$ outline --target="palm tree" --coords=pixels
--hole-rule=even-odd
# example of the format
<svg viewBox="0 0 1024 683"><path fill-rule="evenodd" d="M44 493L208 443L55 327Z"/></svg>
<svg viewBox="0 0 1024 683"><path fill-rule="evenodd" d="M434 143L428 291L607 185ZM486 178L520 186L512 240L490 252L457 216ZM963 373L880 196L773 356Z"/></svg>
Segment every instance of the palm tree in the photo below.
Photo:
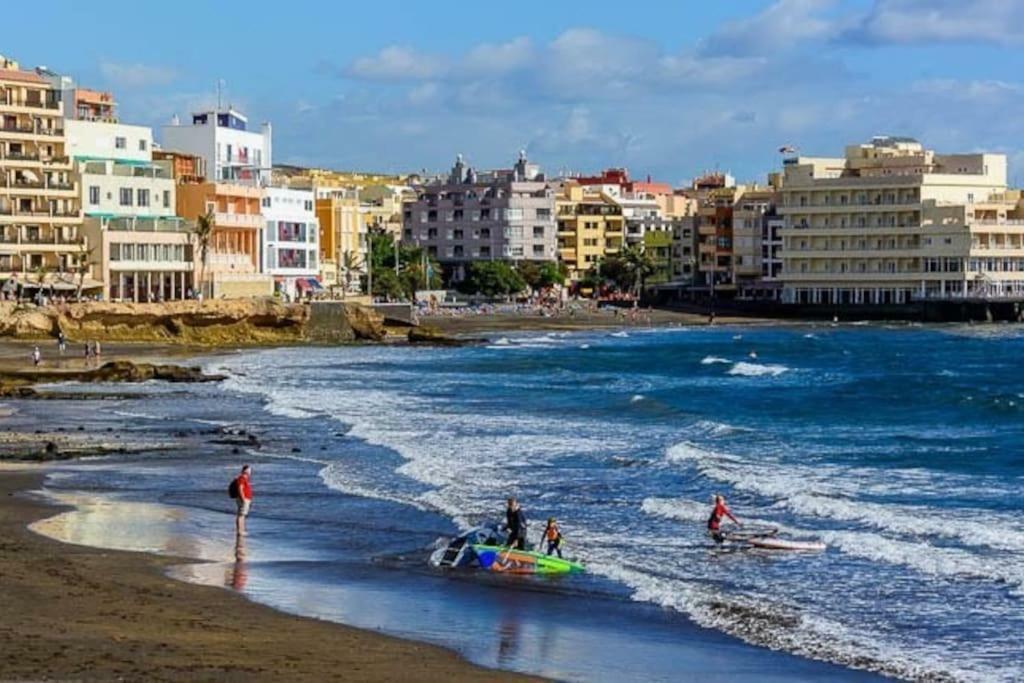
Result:
<svg viewBox="0 0 1024 683"><path fill-rule="evenodd" d="M93 261L92 256L95 251L96 247L89 248L85 237L79 237L77 257L75 268L78 278L76 290L76 300L80 301L82 296L82 291L84 287L84 280L89 268Z"/></svg>
<svg viewBox="0 0 1024 683"><path fill-rule="evenodd" d="M628 271L632 274L633 280L632 290L635 296L639 297L641 291L644 287L647 278L656 271L656 265L653 258L649 255L643 245L633 245L628 247L622 252L621 257L625 263Z"/></svg>
<svg viewBox="0 0 1024 683"><path fill-rule="evenodd" d="M353 273L360 268L359 257L357 253L350 250L342 253L342 264L344 283L342 295L343 299L347 297L347 292L350 287Z"/></svg>
<svg viewBox="0 0 1024 683"><path fill-rule="evenodd" d="M207 213L197 218L193 232L199 251L201 270L200 268L199 288L205 287L206 270L208 261L209 247L214 227L214 215L212 211Z"/></svg>

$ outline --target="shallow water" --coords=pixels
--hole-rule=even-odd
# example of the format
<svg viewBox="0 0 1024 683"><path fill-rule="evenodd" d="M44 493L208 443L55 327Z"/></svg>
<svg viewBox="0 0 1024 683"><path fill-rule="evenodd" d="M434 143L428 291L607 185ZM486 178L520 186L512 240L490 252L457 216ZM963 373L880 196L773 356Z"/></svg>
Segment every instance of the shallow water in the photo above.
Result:
<svg viewBox="0 0 1024 683"><path fill-rule="evenodd" d="M943 674L973 680L1012 680L1024 676L1024 514L1022 510L1024 370L1014 359L1024 348L1024 336L1014 328L821 327L734 330L718 328L509 336L484 347L453 349L390 348L278 349L213 360L210 367L232 374L225 388L197 387L193 399L170 398L131 413L133 420L210 418L255 427L266 444L258 458L252 539L271 556L246 560L248 593L283 608L374 627L374 611L337 607L381 597L373 591L414 582L434 605L438 623L457 621L437 595L460 594L469 612L493 627L488 639L444 638L445 625L426 638L467 648L477 661L569 677L594 678L600 666L576 669L568 655L538 653L546 639L535 632L577 606L598 604L654 649L647 670L615 665L605 641L623 629L568 622L557 629L571 642L590 640L594 656L610 670L671 678L671 668L660 663L681 640L662 637L688 620L772 648L910 678ZM532 520L558 516L571 554L587 563L590 575L570 583L516 586L516 621L526 634L519 658L472 652L501 641L502 611L482 608L496 589L487 582L443 579L422 567L431 538L499 515L507 494L518 494ZM69 469L65 487L115 489L128 496L223 515L225 459ZM822 538L830 549L817 555L711 551L703 533L710 493L725 492L740 519L777 525L791 538ZM188 570L193 580L222 583L231 558L226 563ZM378 610L394 633L400 603ZM331 579L338 573L359 575L355 583Z"/></svg>

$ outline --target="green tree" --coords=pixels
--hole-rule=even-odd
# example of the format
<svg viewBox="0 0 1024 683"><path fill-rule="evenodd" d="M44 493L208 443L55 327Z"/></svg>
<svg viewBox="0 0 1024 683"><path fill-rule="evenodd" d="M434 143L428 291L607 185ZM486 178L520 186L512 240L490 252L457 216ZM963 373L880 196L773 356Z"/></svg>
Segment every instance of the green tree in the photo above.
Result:
<svg viewBox="0 0 1024 683"><path fill-rule="evenodd" d="M504 261L476 261L470 264L468 273L460 288L464 292L472 294L480 294L490 297L513 295L524 290L527 286L526 282L517 270L510 264Z"/></svg>
<svg viewBox="0 0 1024 683"><path fill-rule="evenodd" d="M212 212L207 213L198 217L192 233L198 247L200 260L200 271L199 286L201 289L205 288L206 270L208 263L209 247L212 236L214 225L214 216Z"/></svg>
<svg viewBox="0 0 1024 683"><path fill-rule="evenodd" d="M657 267L653 258L642 245L631 245L623 251L621 257L629 277L629 289L637 297L644 287L647 278L656 272Z"/></svg>
<svg viewBox="0 0 1024 683"><path fill-rule="evenodd" d="M562 263L548 262L540 263L529 261L523 261L517 265L516 269L527 285L536 290L548 288L558 284L564 284L568 274L568 268Z"/></svg>
<svg viewBox="0 0 1024 683"><path fill-rule="evenodd" d="M93 257L96 247L89 248L85 237L79 237L77 256L74 266L77 275L76 300L81 300L85 277L88 273L90 267L93 262Z"/></svg>

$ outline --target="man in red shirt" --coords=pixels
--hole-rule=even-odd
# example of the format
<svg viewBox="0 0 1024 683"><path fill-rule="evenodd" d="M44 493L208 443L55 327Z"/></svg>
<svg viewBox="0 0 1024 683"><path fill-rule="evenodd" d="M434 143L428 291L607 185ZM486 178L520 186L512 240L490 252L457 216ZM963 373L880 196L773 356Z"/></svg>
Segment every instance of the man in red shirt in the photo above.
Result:
<svg viewBox="0 0 1024 683"><path fill-rule="evenodd" d="M725 540L720 528L723 517L727 517L738 526L743 526L733 515L727 506L724 497L720 494L714 495L714 508L708 520L708 533L714 539L716 543L721 543Z"/></svg>
<svg viewBox="0 0 1024 683"><path fill-rule="evenodd" d="M246 536L245 524L245 520L249 513L253 496L252 488L250 479L251 475L251 469L250 465L244 465L237 479L238 496L236 499L237 510L235 523L237 536Z"/></svg>

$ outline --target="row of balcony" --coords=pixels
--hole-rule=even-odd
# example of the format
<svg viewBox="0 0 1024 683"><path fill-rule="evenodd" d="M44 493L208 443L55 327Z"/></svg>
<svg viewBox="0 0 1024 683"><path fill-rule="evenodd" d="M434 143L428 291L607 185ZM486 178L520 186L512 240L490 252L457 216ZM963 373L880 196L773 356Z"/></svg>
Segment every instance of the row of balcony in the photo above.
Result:
<svg viewBox="0 0 1024 683"><path fill-rule="evenodd" d="M0 106L22 107L52 110L59 110L62 102L54 100L34 100L9 96L5 94L0 94Z"/></svg>
<svg viewBox="0 0 1024 683"><path fill-rule="evenodd" d="M35 135L41 135L58 137L64 135L64 128L47 128L30 124L20 124L16 122L12 122L0 121L0 132L17 133Z"/></svg>
<svg viewBox="0 0 1024 683"><path fill-rule="evenodd" d="M0 205L0 216L24 217L29 218L81 218L82 214L80 210L31 209L22 209L11 206L4 207Z"/></svg>
<svg viewBox="0 0 1024 683"><path fill-rule="evenodd" d="M9 179L4 175L0 175L0 188L21 189L56 190L69 191L77 189L77 183L66 181L54 181L46 179L37 181L20 178Z"/></svg>

